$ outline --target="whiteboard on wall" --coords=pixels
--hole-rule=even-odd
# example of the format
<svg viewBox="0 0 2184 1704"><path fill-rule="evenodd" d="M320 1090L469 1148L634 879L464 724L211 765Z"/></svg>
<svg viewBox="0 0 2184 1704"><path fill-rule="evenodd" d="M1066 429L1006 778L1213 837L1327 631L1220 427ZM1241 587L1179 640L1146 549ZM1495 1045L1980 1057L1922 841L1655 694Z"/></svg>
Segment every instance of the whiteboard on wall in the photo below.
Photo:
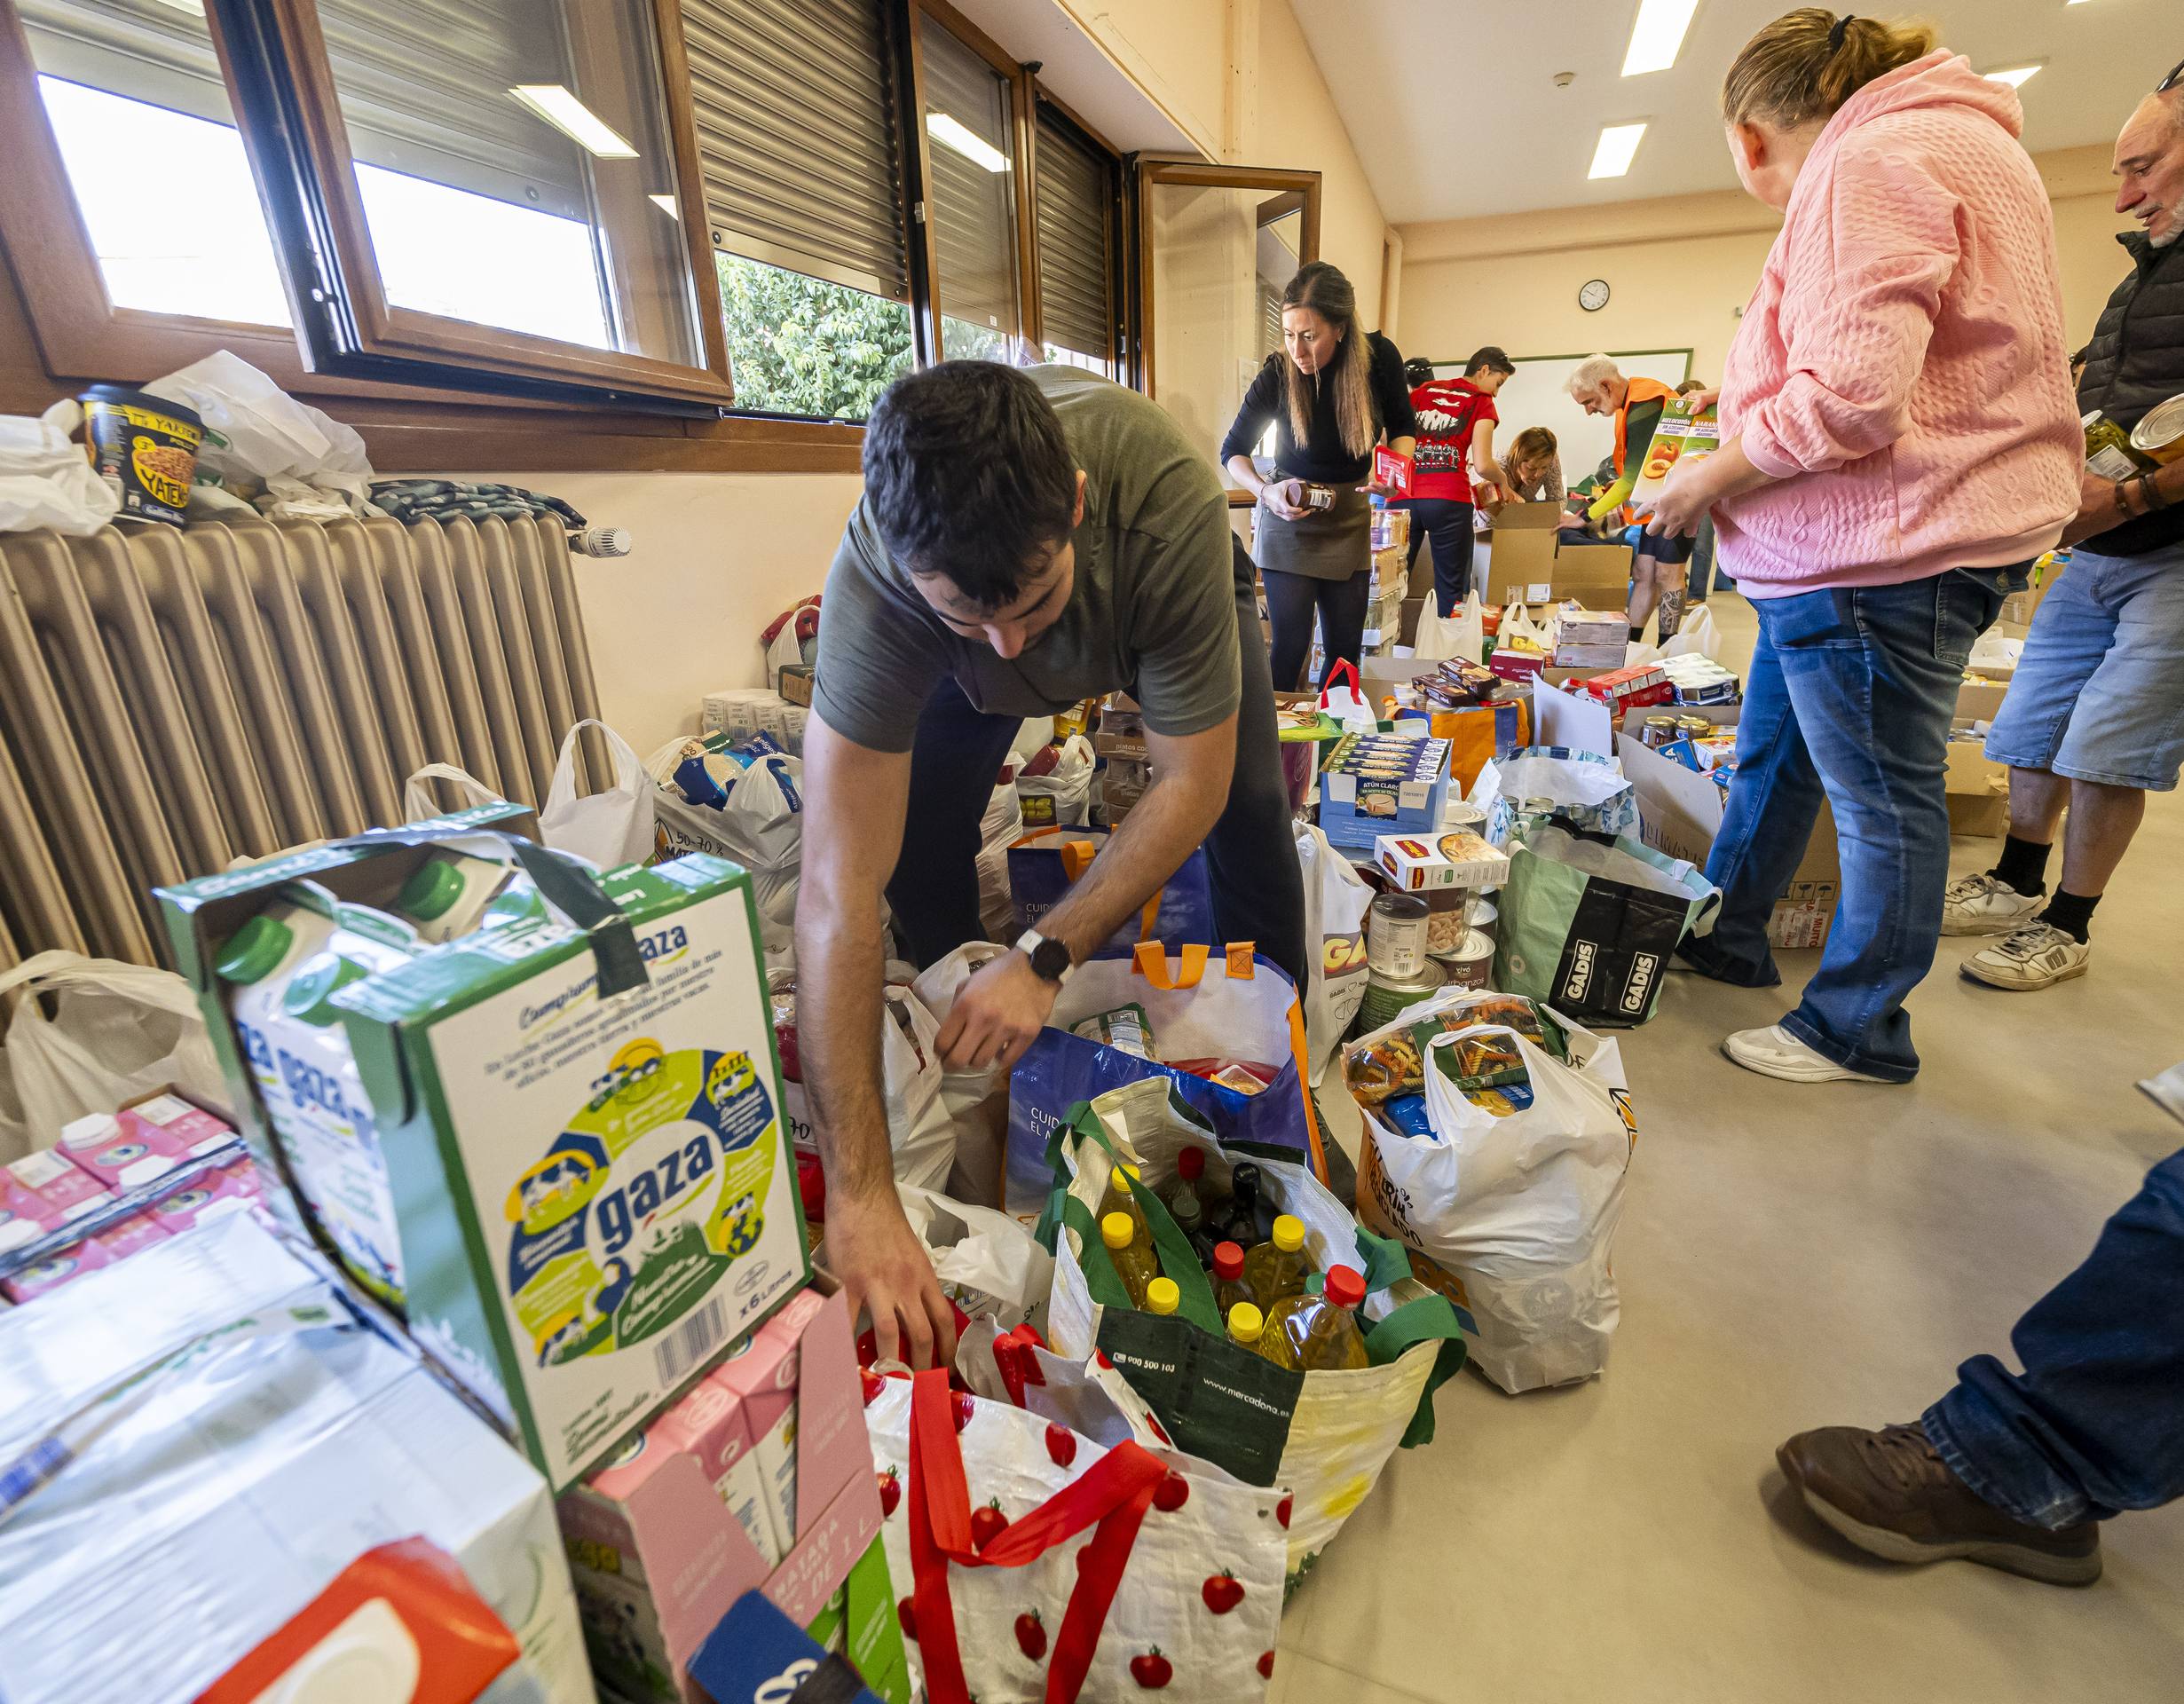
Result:
<svg viewBox="0 0 2184 1704"><path fill-rule="evenodd" d="M1588 416L1563 389L1567 379L1589 355L1513 359L1516 371L1505 383L1496 399L1500 422L1494 436L1497 455L1503 454L1520 430L1541 425L1556 433L1566 486L1589 476L1612 450L1612 423L1608 418ZM1607 352L1627 376L1646 376L1674 386L1689 376L1691 350ZM1463 360L1435 364L1436 376L1462 376Z"/></svg>

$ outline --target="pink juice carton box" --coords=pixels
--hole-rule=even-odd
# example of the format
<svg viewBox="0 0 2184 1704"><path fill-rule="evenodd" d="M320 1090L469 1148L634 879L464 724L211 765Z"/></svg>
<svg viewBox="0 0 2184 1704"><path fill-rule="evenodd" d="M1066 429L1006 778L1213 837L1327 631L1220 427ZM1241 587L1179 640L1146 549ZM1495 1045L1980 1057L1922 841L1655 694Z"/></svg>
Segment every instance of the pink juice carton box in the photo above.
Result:
<svg viewBox="0 0 2184 1704"><path fill-rule="evenodd" d="M708 1376L706 1383L736 1397L748 1427L769 1514L775 1525L784 1554L793 1546L798 1534L798 1406L799 1347L805 1330L820 1309L824 1299L808 1289L796 1296L748 1340L747 1347L734 1353Z"/></svg>
<svg viewBox="0 0 2184 1704"><path fill-rule="evenodd" d="M27 1156L0 1169L0 1250L31 1242L104 1205L112 1198L110 1191L93 1175L73 1164L62 1152L49 1149Z"/></svg>
<svg viewBox="0 0 2184 1704"><path fill-rule="evenodd" d="M94 1239L73 1246L0 1281L0 1290L10 1301L22 1305L74 1281L84 1274L114 1264L114 1259Z"/></svg>
<svg viewBox="0 0 2184 1704"><path fill-rule="evenodd" d="M147 1130L155 1131L178 1145L192 1157L208 1154L236 1140L237 1132L222 1119L170 1093L160 1093L123 1108L116 1116L125 1132L142 1137Z"/></svg>
<svg viewBox="0 0 2184 1704"><path fill-rule="evenodd" d="M156 1215L148 1211L135 1214L106 1230L99 1232L86 1241L99 1247L110 1263L121 1260L167 1238L169 1233L157 1220Z"/></svg>
<svg viewBox="0 0 2184 1704"><path fill-rule="evenodd" d="M246 1158L206 1172L152 1205L147 1213L170 1235L177 1235L193 1226L225 1213L246 1211L260 1197L255 1172Z"/></svg>
<svg viewBox="0 0 2184 1704"><path fill-rule="evenodd" d="M111 1190L123 1190L154 1180L191 1156L187 1145L156 1124L142 1119L125 1128L119 1115L92 1114L64 1126L56 1151Z"/></svg>

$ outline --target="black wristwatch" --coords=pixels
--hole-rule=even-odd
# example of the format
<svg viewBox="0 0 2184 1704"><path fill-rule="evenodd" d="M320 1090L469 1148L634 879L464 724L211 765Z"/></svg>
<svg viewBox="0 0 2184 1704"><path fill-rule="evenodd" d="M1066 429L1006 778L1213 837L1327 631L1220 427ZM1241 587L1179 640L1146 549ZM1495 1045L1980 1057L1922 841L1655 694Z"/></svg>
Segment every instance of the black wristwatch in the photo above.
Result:
<svg viewBox="0 0 2184 1704"><path fill-rule="evenodd" d="M1064 982L1074 967L1070 951L1062 942L1039 935L1036 930L1027 930L1014 943L1015 949L1026 954L1036 974L1058 986Z"/></svg>

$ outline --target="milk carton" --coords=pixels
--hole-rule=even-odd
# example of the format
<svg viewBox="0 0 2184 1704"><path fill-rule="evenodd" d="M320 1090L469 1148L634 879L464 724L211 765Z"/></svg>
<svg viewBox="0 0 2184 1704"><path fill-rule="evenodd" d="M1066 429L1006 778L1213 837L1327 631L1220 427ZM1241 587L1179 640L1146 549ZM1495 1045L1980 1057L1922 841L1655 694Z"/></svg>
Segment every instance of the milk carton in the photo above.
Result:
<svg viewBox="0 0 2184 1704"><path fill-rule="evenodd" d="M86 1116L64 1126L55 1150L110 1190L121 1191L157 1179L191 1156L188 1147L155 1125L140 1123L136 1129L125 1129L116 1115L101 1113Z"/></svg>
<svg viewBox="0 0 2184 1704"><path fill-rule="evenodd" d="M515 875L514 864L471 856L452 848L435 848L405 881L390 908L391 914L412 927L423 943L435 944L466 935L485 922L489 907Z"/></svg>
<svg viewBox="0 0 2184 1704"><path fill-rule="evenodd" d="M409 961L421 945L414 933L385 915L337 902L323 889L299 882L229 938L217 962L217 974L231 987L234 1028L300 1195L351 1274L383 1299L400 1305L404 1284L399 1230L370 1106L331 999L337 990Z"/></svg>
<svg viewBox="0 0 2184 1704"><path fill-rule="evenodd" d="M30 1242L73 1220L100 1210L112 1201L112 1193L96 1176L72 1163L63 1152L46 1150L24 1156L0 1169L0 1251Z"/></svg>
<svg viewBox="0 0 2184 1704"><path fill-rule="evenodd" d="M188 1156L200 1157L215 1152L237 1140L234 1130L216 1116L171 1093L161 1093L122 1108L116 1116L124 1130L140 1132L151 1128L180 1148Z"/></svg>
<svg viewBox="0 0 2184 1704"><path fill-rule="evenodd" d="M747 1427L767 1508L785 1554L797 1538L798 1347L802 1333L821 1306L820 1298L809 1290L800 1293L745 1345L707 1376L706 1384L735 1398Z"/></svg>
<svg viewBox="0 0 2184 1704"><path fill-rule="evenodd" d="M587 933L551 919L515 924L464 938L333 992L377 1120L394 1191L412 1329L459 1377L503 1410L557 1493L600 1463L699 1377L715 1353L762 1321L808 1275L800 1206L785 1135L749 876L737 865L697 854L653 868L616 872Z"/></svg>

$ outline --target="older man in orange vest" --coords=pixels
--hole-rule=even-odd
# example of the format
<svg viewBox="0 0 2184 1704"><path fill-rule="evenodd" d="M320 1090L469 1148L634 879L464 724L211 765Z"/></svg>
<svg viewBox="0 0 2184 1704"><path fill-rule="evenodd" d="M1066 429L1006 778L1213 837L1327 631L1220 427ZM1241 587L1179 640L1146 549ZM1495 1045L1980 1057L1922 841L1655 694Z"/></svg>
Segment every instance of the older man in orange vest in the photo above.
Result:
<svg viewBox="0 0 2184 1704"><path fill-rule="evenodd" d="M1615 517L1626 526L1636 518L1626 505L1665 407L1677 394L1673 387L1645 376L1625 376L1610 358L1598 354L1581 363L1565 383L1567 391L1589 414L1612 417L1614 482L1586 511L1596 525ZM1658 638L1664 643L1679 629L1684 608L1692 540L1639 534L1627 614L1630 640L1642 638L1647 618L1658 609Z"/></svg>

